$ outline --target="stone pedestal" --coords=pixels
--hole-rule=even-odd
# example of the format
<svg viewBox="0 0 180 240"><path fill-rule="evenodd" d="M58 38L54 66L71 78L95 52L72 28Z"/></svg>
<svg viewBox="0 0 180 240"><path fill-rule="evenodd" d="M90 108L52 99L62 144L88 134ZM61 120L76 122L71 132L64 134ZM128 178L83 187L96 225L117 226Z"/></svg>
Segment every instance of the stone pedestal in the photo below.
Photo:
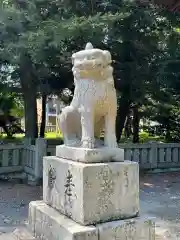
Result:
<svg viewBox="0 0 180 240"><path fill-rule="evenodd" d="M70 147L63 145L58 145L60 146L56 146L56 156L67 160L67 159L72 161L88 163L94 163L118 161L124 161L124 150L119 148L111 149L107 147L104 147L92 149L77 147Z"/></svg>
<svg viewBox="0 0 180 240"><path fill-rule="evenodd" d="M139 217L131 219L125 220L113 221L101 224L85 226L78 224L74 221L61 214L41 201L30 202L29 213L29 229L37 239L44 240L155 240L155 230L153 221L151 219L144 217Z"/></svg>
<svg viewBox="0 0 180 240"><path fill-rule="evenodd" d="M44 164L43 189L43 198L44 202L58 210L63 214L84 225L87 225L110 220L123 219L134 217L138 215L139 211L139 169L137 163L128 161L122 162L99 163L93 164L88 164L70 161L56 157L44 157ZM49 175L52 171L52 176Z"/></svg>
<svg viewBox="0 0 180 240"><path fill-rule="evenodd" d="M103 150L96 149L92 150L72 148L63 146L58 146L56 151L58 156L44 157L43 168L43 201L30 202L29 211L29 228L33 235L40 240L133 240L155 240L155 228L152 219L144 217L139 217L139 168L138 163L127 161L120 161L123 157L119 157L119 161L115 161L110 156L110 161L102 163L101 161L104 156L107 157ZM118 149L114 155L118 156ZM69 160L71 153L73 159Z"/></svg>
<svg viewBox="0 0 180 240"><path fill-rule="evenodd" d="M47 205L43 202L35 201L37 202L31 202L29 208L29 228L31 232L32 232L34 236L41 240L98 240L98 232L95 226L83 226L79 224L78 224L55 210Z"/></svg>

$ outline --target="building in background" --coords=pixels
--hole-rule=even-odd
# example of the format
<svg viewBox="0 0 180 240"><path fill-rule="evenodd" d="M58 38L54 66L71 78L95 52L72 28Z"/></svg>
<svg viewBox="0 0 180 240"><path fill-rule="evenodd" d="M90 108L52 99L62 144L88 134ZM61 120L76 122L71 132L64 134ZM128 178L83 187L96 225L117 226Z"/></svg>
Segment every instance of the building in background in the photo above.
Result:
<svg viewBox="0 0 180 240"><path fill-rule="evenodd" d="M58 125L56 123L58 114L60 113L62 108L65 106L63 102L55 96L50 96L52 97L48 97L46 105L46 126L54 126ZM42 110L42 99L40 98L41 99L37 99L37 108L38 120L38 124L42 123L41 122Z"/></svg>

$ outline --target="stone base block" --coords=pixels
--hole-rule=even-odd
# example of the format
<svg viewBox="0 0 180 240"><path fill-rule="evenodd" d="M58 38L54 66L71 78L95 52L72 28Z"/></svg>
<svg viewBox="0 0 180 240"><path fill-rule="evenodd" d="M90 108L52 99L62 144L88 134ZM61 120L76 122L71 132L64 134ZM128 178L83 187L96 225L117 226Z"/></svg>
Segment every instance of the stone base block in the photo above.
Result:
<svg viewBox="0 0 180 240"><path fill-rule="evenodd" d="M138 217L136 218L131 218L133 219L115 221L109 222L95 226L98 228L99 235L99 239L97 240L155 240L155 225L152 218L146 217Z"/></svg>
<svg viewBox="0 0 180 240"><path fill-rule="evenodd" d="M68 159L74 161L88 163L108 162L115 161L124 161L124 150L119 148L109 149L111 148L104 147L92 149L77 147L70 147L63 145L58 145L60 146L56 146L56 156L61 158Z"/></svg>
<svg viewBox="0 0 180 240"><path fill-rule="evenodd" d="M95 226L82 226L73 221L55 210L44 203L40 201L35 201L37 202L31 202L29 206L29 229L33 234L33 236L40 240L98 240L98 232Z"/></svg>
<svg viewBox="0 0 180 240"><path fill-rule="evenodd" d="M43 189L43 198L44 202L58 210L63 214L84 225L92 224L120 219L127 219L138 215L139 209L139 168L137 163L129 161L121 162L99 163L93 164L81 163L67 160L56 157L44 157L44 164Z"/></svg>
<svg viewBox="0 0 180 240"><path fill-rule="evenodd" d="M15 229L14 233L13 231L13 236L14 236L13 240L36 240L36 239L33 235L32 237L32 233L31 233L25 228L18 228L20 229Z"/></svg>
<svg viewBox="0 0 180 240"><path fill-rule="evenodd" d="M92 226L83 226L66 217L44 203L39 201L35 202L31 202L29 209L29 228L32 232L35 237L40 240L103 240L155 240L155 229L154 224L151 219L147 218L139 217L127 220L114 221L96 225Z"/></svg>

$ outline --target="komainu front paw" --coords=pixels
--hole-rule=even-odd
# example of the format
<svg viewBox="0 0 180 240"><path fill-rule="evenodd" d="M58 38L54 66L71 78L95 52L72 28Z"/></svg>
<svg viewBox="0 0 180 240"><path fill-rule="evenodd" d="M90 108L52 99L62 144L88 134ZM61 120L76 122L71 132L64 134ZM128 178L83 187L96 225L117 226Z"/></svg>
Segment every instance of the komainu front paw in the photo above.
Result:
<svg viewBox="0 0 180 240"><path fill-rule="evenodd" d="M82 147L85 148L93 149L95 146L94 140L83 140L82 143Z"/></svg>

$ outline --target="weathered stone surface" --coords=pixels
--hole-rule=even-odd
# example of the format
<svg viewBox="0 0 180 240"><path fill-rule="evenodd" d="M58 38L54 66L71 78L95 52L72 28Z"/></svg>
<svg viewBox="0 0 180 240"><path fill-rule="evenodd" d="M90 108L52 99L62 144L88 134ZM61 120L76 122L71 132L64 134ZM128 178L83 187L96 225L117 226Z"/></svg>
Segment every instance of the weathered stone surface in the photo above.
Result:
<svg viewBox="0 0 180 240"><path fill-rule="evenodd" d="M56 147L56 156L61 158L68 159L74 161L88 163L108 162L115 161L124 161L124 150L119 148L112 148L104 147L91 149L87 148L73 147L69 147L64 145L60 145Z"/></svg>
<svg viewBox="0 0 180 240"><path fill-rule="evenodd" d="M20 228L16 229L13 233L14 237L14 240L36 240L35 237L32 236L32 232L31 234L27 229L28 228Z"/></svg>
<svg viewBox="0 0 180 240"><path fill-rule="evenodd" d="M99 231L99 239L97 240L155 240L155 225L152 219L144 217L136 217L138 218L133 218L133 219L116 221L112 222L108 222L103 224L97 225L97 227Z"/></svg>
<svg viewBox="0 0 180 240"><path fill-rule="evenodd" d="M44 170L43 193L43 200L51 206L57 209L62 213L76 221L84 225L91 224L119 219L126 219L137 215L139 211L139 168L137 163L128 161L120 162L101 163L91 164L80 163L55 157L44 157Z"/></svg>
<svg viewBox="0 0 180 240"><path fill-rule="evenodd" d="M30 202L29 213L29 226L35 237L40 240L103 240L155 240L155 228L154 224L152 220L148 218L140 217L135 218L126 220L114 221L101 224L98 224L94 226L83 226L66 217L44 203L40 201Z"/></svg>
<svg viewBox="0 0 180 240"><path fill-rule="evenodd" d="M40 240L94 240L98 240L98 230L93 226L82 226L73 221L55 210L44 203L40 201L35 201L37 202L31 202L29 208L29 227L31 230L34 236L35 237Z"/></svg>

